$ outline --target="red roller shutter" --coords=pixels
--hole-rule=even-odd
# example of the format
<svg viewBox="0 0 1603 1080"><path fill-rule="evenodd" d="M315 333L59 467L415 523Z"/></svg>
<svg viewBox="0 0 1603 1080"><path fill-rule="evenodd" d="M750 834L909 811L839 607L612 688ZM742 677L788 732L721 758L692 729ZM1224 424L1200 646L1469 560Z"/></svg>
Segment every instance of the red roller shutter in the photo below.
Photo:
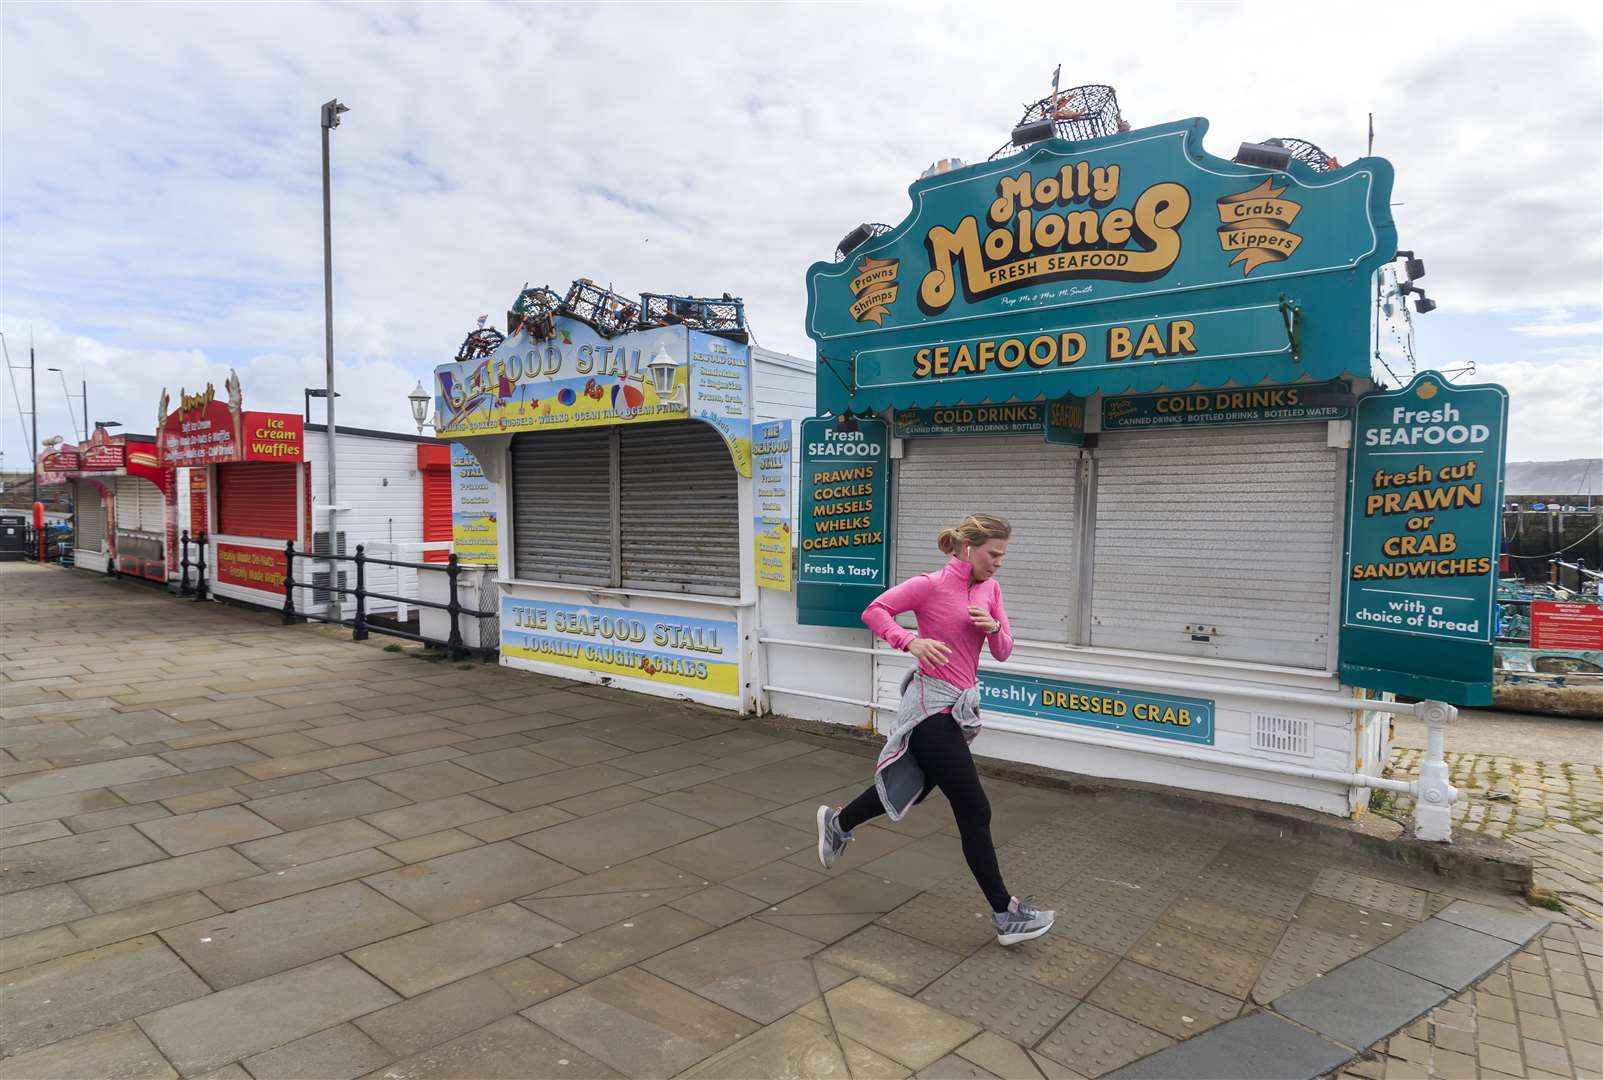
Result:
<svg viewBox="0 0 1603 1080"><path fill-rule="evenodd" d="M297 538L297 464L292 462L245 462L223 464L216 467L218 512L217 531L224 535L290 540Z"/></svg>
<svg viewBox="0 0 1603 1080"><path fill-rule="evenodd" d="M451 495L451 474L448 464L445 468L425 467L422 472L423 482L423 538L424 542L453 541L453 529ZM425 551L424 562L448 562L449 551Z"/></svg>

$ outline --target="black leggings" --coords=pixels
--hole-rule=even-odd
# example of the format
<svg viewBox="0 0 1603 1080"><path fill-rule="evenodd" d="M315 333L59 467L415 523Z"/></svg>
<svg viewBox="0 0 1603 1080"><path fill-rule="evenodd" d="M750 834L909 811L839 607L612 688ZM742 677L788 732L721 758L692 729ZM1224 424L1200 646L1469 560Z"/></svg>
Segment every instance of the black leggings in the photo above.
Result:
<svg viewBox="0 0 1603 1080"><path fill-rule="evenodd" d="M925 787L915 802L921 802L938 786L951 804L960 832L963 852L973 875L995 912L1007 911L1011 897L1004 884L990 833L991 807L983 789L970 750L959 725L949 713L935 713L914 727L908 748L926 776ZM838 823L847 832L885 812L875 785L871 785L843 809Z"/></svg>

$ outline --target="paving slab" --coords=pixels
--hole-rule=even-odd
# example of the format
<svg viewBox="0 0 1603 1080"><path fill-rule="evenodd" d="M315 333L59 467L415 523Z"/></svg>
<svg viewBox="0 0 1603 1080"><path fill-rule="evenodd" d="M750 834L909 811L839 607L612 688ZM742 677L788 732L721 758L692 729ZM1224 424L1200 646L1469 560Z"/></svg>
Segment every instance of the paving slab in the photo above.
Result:
<svg viewBox="0 0 1603 1080"><path fill-rule="evenodd" d="M0 829L0 849L66 836L73 831L57 819L39 822ZM120 825L125 822L115 822Z"/></svg>
<svg viewBox="0 0 1603 1080"><path fill-rule="evenodd" d="M461 830L449 829L380 846L379 850L399 862L405 864L421 862L446 854L477 846L481 841Z"/></svg>
<svg viewBox="0 0 1603 1080"><path fill-rule="evenodd" d="M360 882L349 882L235 911L219 913L197 921L161 931L162 939L216 989L228 988L417 929L426 922Z"/></svg>
<svg viewBox="0 0 1603 1080"><path fill-rule="evenodd" d="M647 855L592 874L577 876L564 882L535 891L533 896L538 899L624 892L637 892L659 889L700 886L709 884L689 872Z"/></svg>
<svg viewBox="0 0 1603 1080"><path fill-rule="evenodd" d="M1079 1003L1077 999L1047 988L1021 975L997 958L1001 947L983 949L956 966L918 993L917 1000L987 1029L1004 1038L1024 1046L1034 1045L1043 1038Z"/></svg>
<svg viewBox="0 0 1603 1080"><path fill-rule="evenodd" d="M177 1080L178 1075L133 1021L124 1021L0 1061L0 1080Z"/></svg>
<svg viewBox="0 0 1603 1080"><path fill-rule="evenodd" d="M163 851L129 825L110 829L34 842L9 849L0 858L0 895L148 863L163 857Z"/></svg>
<svg viewBox="0 0 1603 1080"><path fill-rule="evenodd" d="M410 1056L573 988L574 982L532 959L524 957L454 982L356 1019L356 1025L396 1057Z"/></svg>
<svg viewBox="0 0 1603 1080"><path fill-rule="evenodd" d="M159 779L129 784L113 788L113 793L126 803L139 803L150 802L217 789L248 784L252 778L231 766L192 772L179 772L174 768L175 774Z"/></svg>
<svg viewBox="0 0 1603 1080"><path fill-rule="evenodd" d="M367 815L362 819L399 839L405 839L492 818L505 813L500 808L468 794L457 794Z"/></svg>
<svg viewBox="0 0 1603 1080"><path fill-rule="evenodd" d="M698 993L721 978L751 973L777 963L807 958L819 950L817 943L799 935L752 920L745 920L714 931L643 962L640 966L655 975Z"/></svg>
<svg viewBox="0 0 1603 1080"><path fill-rule="evenodd" d="M95 912L105 913L168 896L195 891L209 885L254 876L262 871L258 866L229 848L220 848L194 854L170 858L75 881L73 887Z"/></svg>
<svg viewBox="0 0 1603 1080"><path fill-rule="evenodd" d="M280 829L241 806L230 805L138 823L138 829L172 855L181 855L280 834Z"/></svg>
<svg viewBox="0 0 1603 1080"><path fill-rule="evenodd" d="M1166 924L1159 924L1147 932L1128 952L1129 958L1155 969L1210 988L1237 999L1246 999L1267 960L1265 956L1234 951L1223 945L1190 935Z"/></svg>
<svg viewBox="0 0 1603 1080"><path fill-rule="evenodd" d="M560 1077L578 1080L611 1080L622 1075L588 1054L520 1016L509 1016L435 1047L420 1052L368 1074L371 1080L528 1080L532 1077Z"/></svg>
<svg viewBox="0 0 1603 1080"><path fill-rule="evenodd" d="M1433 918L1417 926L1368 954L1371 959L1439 984L1455 992L1467 986L1513 954L1517 947L1514 943L1448 922Z"/></svg>
<svg viewBox="0 0 1603 1080"><path fill-rule="evenodd" d="M645 803L633 803L521 836L518 843L585 872L595 872L672 846L713 831L714 827L701 820Z"/></svg>
<svg viewBox="0 0 1603 1080"><path fill-rule="evenodd" d="M478 773L494 782L512 782L564 769L570 763L521 747L513 747L502 750L463 756L455 759L455 764Z"/></svg>
<svg viewBox="0 0 1603 1080"><path fill-rule="evenodd" d="M70 928L85 948L92 948L152 933L216 914L221 909L200 892L191 892L137 904L101 915L93 915L70 923Z"/></svg>
<svg viewBox="0 0 1603 1080"><path fill-rule="evenodd" d="M177 767L155 756L142 756L131 758L62 768L43 773L28 774L0 779L0 794L10 801L17 802L163 778L180 772Z"/></svg>
<svg viewBox="0 0 1603 1080"><path fill-rule="evenodd" d="M120 797L104 790L92 790L23 801L11 799L0 812L0 824L13 827L69 817L86 812L123 808L127 805Z"/></svg>
<svg viewBox="0 0 1603 1080"><path fill-rule="evenodd" d="M718 783L709 782L692 785L651 798L651 804L689 816L719 827L724 827L779 809L782 803L738 791Z"/></svg>
<svg viewBox="0 0 1603 1080"><path fill-rule="evenodd" d="M629 1077L672 1076L758 1030L760 1025L637 968L628 968L525 1010L523 1015Z"/></svg>
<svg viewBox="0 0 1603 1080"><path fill-rule="evenodd" d="M242 843L237 847L240 853L265 871L278 871L389 843L393 838L387 833L358 819L348 819L288 832L270 838Z"/></svg>
<svg viewBox="0 0 1603 1080"><path fill-rule="evenodd" d="M1388 966L1368 957L1361 957L1276 1000L1272 1007L1277 1013L1333 1041L1355 1049L1367 1047L1409 1023L1449 996L1442 986Z"/></svg>
<svg viewBox="0 0 1603 1080"><path fill-rule="evenodd" d="M1457 900L1436 914L1436 918L1517 944L1522 945L1543 932L1550 923L1550 919L1536 912L1510 912L1463 900Z"/></svg>
<svg viewBox="0 0 1603 1080"><path fill-rule="evenodd" d="M59 883L30 889L10 895L0 906L0 939L5 939L89 915L93 912L69 885Z"/></svg>
<svg viewBox="0 0 1603 1080"><path fill-rule="evenodd" d="M786 859L768 863L729 879L725 882L729 887L763 900L771 904L775 904L827 880L826 875L818 870L800 867Z"/></svg>
<svg viewBox="0 0 1603 1080"><path fill-rule="evenodd" d="M1090 1003L1083 1003L1076 1008L1036 1047L1040 1054L1072 1070L1073 1074L1095 1079L1131 1062L1147 1056L1172 1045L1172 1040L1155 1031L1106 1011Z"/></svg>
<svg viewBox="0 0 1603 1080"><path fill-rule="evenodd" d="M1176 1040L1187 1039L1221 1023L1234 1019L1243 1009L1244 1001L1126 960L1120 962L1095 988L1087 1000L1107 1011L1142 1024Z"/></svg>
<svg viewBox="0 0 1603 1080"><path fill-rule="evenodd" d="M245 806L285 831L298 830L343 819L358 817L406 805L410 800L366 779L358 779L255 800Z"/></svg>
<svg viewBox="0 0 1603 1080"><path fill-rule="evenodd" d="M5 1023L0 1026L0 1055L10 1055L50 1044L207 994L207 986L156 937L144 936L11 972L4 977Z"/></svg>
<svg viewBox="0 0 1603 1080"><path fill-rule="evenodd" d="M243 1064L255 1080L303 1080L314 1077L318 1080L351 1080L391 1061L393 1056L356 1027L347 1022L244 1060Z"/></svg>
<svg viewBox="0 0 1603 1080"><path fill-rule="evenodd" d="M1239 1080L1280 1080L1285 1077L1315 1077L1331 1073L1353 1055L1350 1050L1315 1035L1271 1012L1257 1012L1150 1056L1109 1074L1109 1080L1196 1080L1200 1077L1230 1077Z"/></svg>
<svg viewBox="0 0 1603 1080"><path fill-rule="evenodd" d="M481 790L478 796L509 811L521 811L535 806L559 801L600 789L628 783L636 778L635 774L603 764L594 764L521 780Z"/></svg>
<svg viewBox="0 0 1603 1080"><path fill-rule="evenodd" d="M878 925L870 925L817 954L819 958L909 995L914 995L961 962L963 956Z"/></svg>
<svg viewBox="0 0 1603 1080"><path fill-rule="evenodd" d="M667 901L669 906L693 916L714 926L724 926L763 910L769 906L766 901L720 885L674 891L683 894Z"/></svg>
<svg viewBox="0 0 1603 1080"><path fill-rule="evenodd" d="M476 911L483 910L577 877L577 872L511 841L500 841L399 868L366 879L369 885L434 923Z"/></svg>
<svg viewBox="0 0 1603 1080"><path fill-rule="evenodd" d="M23 967L38 964L80 951L85 947L66 926L52 926L7 939L0 951L0 973Z"/></svg>
<svg viewBox="0 0 1603 1080"><path fill-rule="evenodd" d="M681 1074L687 1080L810 1080L852 1080L853 1074L849 1069L841 1049L828 1026L791 1014Z"/></svg>
<svg viewBox="0 0 1603 1080"><path fill-rule="evenodd" d="M529 910L560 923L580 934L588 934L664 905L673 906L672 902L686 897L697 891L699 887L691 886L681 888L611 893L572 897L524 898L517 901ZM707 922L707 927L723 924ZM683 913L694 918L693 911Z"/></svg>
<svg viewBox="0 0 1603 1080"><path fill-rule="evenodd" d="M143 1015L138 1022L166 1057L185 1076L197 1074L272 1049L398 1001L397 996L344 957L334 957Z"/></svg>
<svg viewBox="0 0 1603 1080"><path fill-rule="evenodd" d="M816 845L816 836L790 828L764 818L755 818L705 835L656 853L658 858L696 874L709 881L724 882L802 849Z"/></svg>
<svg viewBox="0 0 1603 1080"><path fill-rule="evenodd" d="M1423 890L1332 867L1321 869L1311 891L1338 900L1346 901L1362 908L1387 910L1417 921L1423 920L1428 913L1426 907L1427 893Z"/></svg>
<svg viewBox="0 0 1603 1080"><path fill-rule="evenodd" d="M863 978L857 978L825 994L830 1016L838 1033L911 1070L917 1070L929 1066L979 1033L979 1027Z"/></svg>
<svg viewBox="0 0 1603 1080"><path fill-rule="evenodd" d="M404 996L413 996L570 939L572 931L514 904L502 905L446 921L351 951L349 957Z"/></svg>

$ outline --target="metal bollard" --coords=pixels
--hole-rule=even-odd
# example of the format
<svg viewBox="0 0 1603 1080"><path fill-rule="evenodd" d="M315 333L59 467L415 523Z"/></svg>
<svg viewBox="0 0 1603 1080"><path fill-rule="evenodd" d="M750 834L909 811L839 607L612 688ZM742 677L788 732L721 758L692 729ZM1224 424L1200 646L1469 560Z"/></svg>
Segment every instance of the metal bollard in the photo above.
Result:
<svg viewBox="0 0 1603 1080"><path fill-rule="evenodd" d="M179 595L186 596L190 594L189 573L189 554L190 536L187 529L182 531L180 538L181 544L181 556L180 565L181 573Z"/></svg>
<svg viewBox="0 0 1603 1080"><path fill-rule="evenodd" d="M1445 731L1447 724L1457 716L1456 706L1436 700L1421 701L1417 715L1427 730L1427 745L1421 764L1415 794L1414 831L1416 839L1451 843L1452 821L1452 806L1458 797L1458 791L1450 784L1448 767L1445 761Z"/></svg>
<svg viewBox="0 0 1603 1080"><path fill-rule="evenodd" d="M354 641L368 640L369 635L366 622L365 602L366 598L365 587L365 545L357 544L355 551L356 585L356 606L352 637Z"/></svg>
<svg viewBox="0 0 1603 1080"><path fill-rule="evenodd" d="M453 551L448 558L446 571L449 585L448 612L450 619L450 629L448 639L448 657L453 660L461 659L466 653L460 628L460 614L462 610L458 596L458 578L460 569L457 555Z"/></svg>
<svg viewBox="0 0 1603 1080"><path fill-rule="evenodd" d="M293 570L293 562L295 555L294 544L293 540L288 540L285 545L286 565L286 571L283 583L285 598L282 618L285 625L294 624L297 620L293 596L295 584Z"/></svg>
<svg viewBox="0 0 1603 1080"><path fill-rule="evenodd" d="M195 602L201 602L207 599L208 593L206 554L208 547L208 534L203 530L199 537L197 557L197 581L194 596Z"/></svg>

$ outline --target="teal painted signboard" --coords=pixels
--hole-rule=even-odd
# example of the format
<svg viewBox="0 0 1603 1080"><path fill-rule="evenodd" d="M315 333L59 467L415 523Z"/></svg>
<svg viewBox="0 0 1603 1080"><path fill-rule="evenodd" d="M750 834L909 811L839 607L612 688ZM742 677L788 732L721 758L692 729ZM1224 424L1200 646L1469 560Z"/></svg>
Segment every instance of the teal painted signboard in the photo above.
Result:
<svg viewBox="0 0 1603 1080"><path fill-rule="evenodd" d="M997 405L961 406L898 410L894 418L895 437L1041 435L1046 441L1083 445L1085 404L1081 399L1067 399L1063 401L1013 403Z"/></svg>
<svg viewBox="0 0 1603 1080"><path fill-rule="evenodd" d="M1207 121L1197 118L1081 142L1050 139L1003 158L921 179L910 186L911 212L898 226L856 248L840 263L816 263L808 272L807 330L818 346L820 412L1044 400L1062 397L1335 378L1367 350L1371 273L1395 256L1396 232L1390 215L1391 165L1374 157L1320 173L1294 160L1281 172L1237 164L1203 150Z"/></svg>
<svg viewBox="0 0 1603 1080"><path fill-rule="evenodd" d="M1348 383L1340 380L1290 385L1273 385L1146 395L1109 396L1103 400L1102 431L1182 427L1252 425L1306 422L1349 418L1353 410L1348 405L1327 403L1351 393Z"/></svg>
<svg viewBox="0 0 1603 1080"><path fill-rule="evenodd" d="M1030 676L1015 676L986 671L981 682L981 708L1009 714L1202 745L1214 744L1214 701Z"/></svg>
<svg viewBox="0 0 1603 1080"><path fill-rule="evenodd" d="M861 627L860 613L888 584L889 432L883 420L862 419L856 431L840 431L834 418L807 418L801 422L801 513L797 594L798 622L808 625Z"/></svg>
<svg viewBox="0 0 1603 1080"><path fill-rule="evenodd" d="M1491 702L1497 558L1501 536L1502 488L1508 397L1501 385L1454 387L1435 372L1423 372L1404 389L1366 395L1357 404L1350 466L1340 664L1343 683L1469 706Z"/></svg>

